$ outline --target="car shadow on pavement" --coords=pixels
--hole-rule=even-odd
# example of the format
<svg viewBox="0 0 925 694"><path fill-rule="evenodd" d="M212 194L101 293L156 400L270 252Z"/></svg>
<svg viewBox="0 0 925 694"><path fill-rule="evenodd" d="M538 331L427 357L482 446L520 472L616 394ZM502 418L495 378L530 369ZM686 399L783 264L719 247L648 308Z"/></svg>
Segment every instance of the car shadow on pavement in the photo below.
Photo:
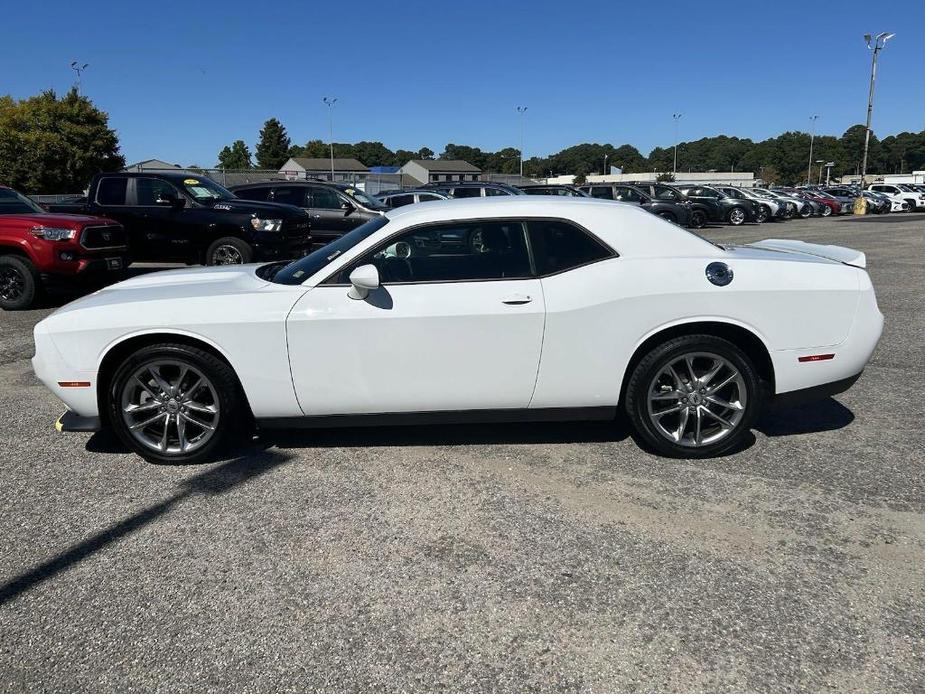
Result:
<svg viewBox="0 0 925 694"><path fill-rule="evenodd" d="M765 412L758 421L756 428L767 436L772 437L788 436L837 430L846 427L854 421L855 417L851 410L831 397L826 399L797 407L776 409L772 408Z"/></svg>
<svg viewBox="0 0 925 694"><path fill-rule="evenodd" d="M82 561L170 512L177 505L192 497L203 495L219 495L271 471L290 460L290 456L276 451L255 451L215 465L181 482L178 490L166 499L142 509L63 551L59 554L24 572L0 585L0 606L10 602L33 587L56 576Z"/></svg>

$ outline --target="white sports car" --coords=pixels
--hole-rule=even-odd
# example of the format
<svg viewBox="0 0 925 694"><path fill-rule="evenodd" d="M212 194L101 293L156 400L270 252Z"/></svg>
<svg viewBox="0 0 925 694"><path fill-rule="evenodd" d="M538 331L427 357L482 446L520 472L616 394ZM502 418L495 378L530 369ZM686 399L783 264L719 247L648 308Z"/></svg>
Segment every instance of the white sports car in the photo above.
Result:
<svg viewBox="0 0 925 694"><path fill-rule="evenodd" d="M90 432L106 425L142 457L157 462L193 462L206 459L254 424L260 428L422 421L611 418L624 409L643 443L662 454L679 457L714 457L739 445L766 402L842 392L858 378L878 342L883 322L862 253L846 248L772 240L744 246L719 246L631 205L577 198L521 196L457 200L397 209L367 223L312 254L294 262L167 271L133 278L68 304L35 326L34 372L68 407L57 428Z"/></svg>

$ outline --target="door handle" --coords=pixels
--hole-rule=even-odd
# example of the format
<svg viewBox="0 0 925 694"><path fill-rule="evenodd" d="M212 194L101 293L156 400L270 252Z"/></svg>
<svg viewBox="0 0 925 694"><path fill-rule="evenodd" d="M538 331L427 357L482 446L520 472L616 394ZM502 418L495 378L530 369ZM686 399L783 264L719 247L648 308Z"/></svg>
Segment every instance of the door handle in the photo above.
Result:
<svg viewBox="0 0 925 694"><path fill-rule="evenodd" d="M532 301L532 297L528 295L519 294L515 294L506 298L502 300L502 303L509 305L521 305L529 303Z"/></svg>

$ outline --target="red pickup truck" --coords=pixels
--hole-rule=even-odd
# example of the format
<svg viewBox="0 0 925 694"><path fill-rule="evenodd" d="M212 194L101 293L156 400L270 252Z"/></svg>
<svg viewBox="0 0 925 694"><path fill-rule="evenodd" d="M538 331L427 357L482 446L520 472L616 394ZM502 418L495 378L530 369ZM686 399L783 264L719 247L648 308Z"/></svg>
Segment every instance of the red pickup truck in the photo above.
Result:
<svg viewBox="0 0 925 694"><path fill-rule="evenodd" d="M109 219L91 216L48 213L30 199L8 187L0 186L0 308L8 310L22 310L34 305L48 283L60 280L71 282L84 281L103 283L119 278L126 264L127 247L125 233L121 225Z"/></svg>

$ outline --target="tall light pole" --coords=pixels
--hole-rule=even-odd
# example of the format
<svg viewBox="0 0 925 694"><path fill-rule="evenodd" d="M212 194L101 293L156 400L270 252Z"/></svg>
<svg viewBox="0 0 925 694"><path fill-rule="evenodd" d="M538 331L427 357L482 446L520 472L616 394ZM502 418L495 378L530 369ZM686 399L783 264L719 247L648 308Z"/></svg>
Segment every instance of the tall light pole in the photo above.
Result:
<svg viewBox="0 0 925 694"><path fill-rule="evenodd" d="M864 38L868 48L872 53L871 71L864 146L861 170L861 185L862 191L865 187L866 169L867 164L871 126L874 92L878 52L882 50L888 40L895 36L895 33L886 32L882 32L874 37L867 33Z"/></svg>
<svg viewBox="0 0 925 694"><path fill-rule="evenodd" d="M604 164L603 173L606 177L607 171L607 163L609 156L610 155L605 153L603 156Z"/></svg>
<svg viewBox="0 0 925 694"><path fill-rule="evenodd" d="M677 154L679 135L679 121L683 114L679 113L674 113L672 117L674 121L675 127L675 134L673 172L673 176L677 175L676 174L677 168Z"/></svg>
<svg viewBox="0 0 925 694"><path fill-rule="evenodd" d="M517 106L516 110L520 116L520 177L523 178L523 164L524 142L524 115L528 108L525 106Z"/></svg>
<svg viewBox="0 0 925 694"><path fill-rule="evenodd" d="M70 65L71 69L75 71L76 75L76 81L75 85L77 94L80 95L81 79L81 74L85 71L89 64L80 64L76 61L72 61Z"/></svg>
<svg viewBox="0 0 925 694"><path fill-rule="evenodd" d="M329 97L325 96L323 99L323 103L329 107L329 133L330 153L331 175L331 181L334 182L334 161L333 138L333 109L337 99L336 97Z"/></svg>
<svg viewBox="0 0 925 694"><path fill-rule="evenodd" d="M810 118L811 122L811 137L809 153L809 160L807 176L807 185L810 185L811 181L811 172L813 160L813 146L816 121L819 116L813 114Z"/></svg>
<svg viewBox="0 0 925 694"><path fill-rule="evenodd" d="M823 165L825 162L825 160L821 159L820 160L816 160L815 163L819 165L819 176L817 185L821 185L821 184ZM807 183L811 183L811 179Z"/></svg>

